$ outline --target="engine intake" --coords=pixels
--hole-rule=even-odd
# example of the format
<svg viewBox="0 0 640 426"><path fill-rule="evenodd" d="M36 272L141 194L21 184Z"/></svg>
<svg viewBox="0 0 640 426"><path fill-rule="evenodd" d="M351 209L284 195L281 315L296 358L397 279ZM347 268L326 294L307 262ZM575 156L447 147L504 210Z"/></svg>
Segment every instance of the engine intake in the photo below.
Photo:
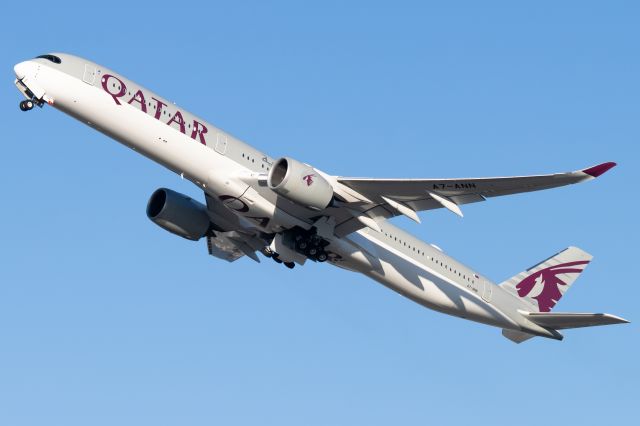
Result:
<svg viewBox="0 0 640 426"><path fill-rule="evenodd" d="M288 157L284 157L277 160L271 168L267 181L269 188L278 194L286 198L295 203L310 209L318 211L323 210L330 205L333 197L333 186L317 172L314 168L310 166Z"/></svg>
<svg viewBox="0 0 640 426"><path fill-rule="evenodd" d="M174 234L190 240L197 241L206 235L211 225L206 206L183 194L164 188L160 188L153 193L149 200L146 211L148 218L153 222L162 228Z"/></svg>

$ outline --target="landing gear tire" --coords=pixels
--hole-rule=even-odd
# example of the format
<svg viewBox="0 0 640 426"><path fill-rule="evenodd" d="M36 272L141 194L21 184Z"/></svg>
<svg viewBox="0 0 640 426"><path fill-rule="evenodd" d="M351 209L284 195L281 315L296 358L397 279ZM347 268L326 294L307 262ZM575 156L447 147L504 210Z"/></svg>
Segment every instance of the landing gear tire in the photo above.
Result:
<svg viewBox="0 0 640 426"><path fill-rule="evenodd" d="M284 264L287 268L292 269L295 267L295 263L293 262L284 262Z"/></svg>
<svg viewBox="0 0 640 426"><path fill-rule="evenodd" d="M272 258L275 262L279 264L283 263L283 262L280 258L279 260L279 255L276 253L275 252L272 256Z"/></svg>
<svg viewBox="0 0 640 426"><path fill-rule="evenodd" d="M31 110L34 106L34 102L30 100L25 100L20 102L19 106L22 111L27 111Z"/></svg>
<svg viewBox="0 0 640 426"><path fill-rule="evenodd" d="M317 258L316 256L317 261L322 263L323 262L327 261L328 257L327 253L323 251L319 253L318 252Z"/></svg>

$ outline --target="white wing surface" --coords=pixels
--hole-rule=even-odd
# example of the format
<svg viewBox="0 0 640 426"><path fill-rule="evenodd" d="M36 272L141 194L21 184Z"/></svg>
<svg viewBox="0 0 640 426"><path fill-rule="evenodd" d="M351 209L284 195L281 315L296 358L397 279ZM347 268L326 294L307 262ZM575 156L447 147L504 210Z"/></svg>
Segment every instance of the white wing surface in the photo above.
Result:
<svg viewBox="0 0 640 426"><path fill-rule="evenodd" d="M488 198L554 188L594 179L614 167L616 163L608 162L591 167L571 172L528 176L450 179L386 179L337 177L336 181L348 188L341 194L346 201L344 206L351 211L355 210L363 215L376 220L385 219L403 214L414 220L419 221L415 212L441 208L446 208L457 214L462 216L461 205L483 201ZM337 231L343 235L363 227L363 220L358 220L357 215L351 215L352 218L338 223Z"/></svg>

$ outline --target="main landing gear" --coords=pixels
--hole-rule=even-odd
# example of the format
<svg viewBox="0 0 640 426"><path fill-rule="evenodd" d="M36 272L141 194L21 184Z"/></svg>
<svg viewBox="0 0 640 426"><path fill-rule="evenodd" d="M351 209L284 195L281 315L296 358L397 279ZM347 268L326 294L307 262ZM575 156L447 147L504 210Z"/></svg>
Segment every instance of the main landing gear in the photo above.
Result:
<svg viewBox="0 0 640 426"><path fill-rule="evenodd" d="M283 259L298 258L302 255L315 262L326 262L329 258L329 253L327 253L326 248L330 243L317 234L317 229L305 230L297 227L281 233L283 234L277 236L283 238L279 244L282 244L283 258L280 258L280 254L267 247L261 251L264 255L273 259L277 264L282 264L292 270L296 264L292 261L286 261ZM298 253L291 253L293 251Z"/></svg>
<svg viewBox="0 0 640 426"><path fill-rule="evenodd" d="M278 253L273 253L271 256L271 257L275 262L279 264L283 264L289 269L294 269L295 265L295 263L293 262L286 262L280 259Z"/></svg>
<svg viewBox="0 0 640 426"><path fill-rule="evenodd" d="M297 234L294 238L296 251L302 253L310 259L321 263L328 260L328 256L324 248L329 244L316 234L305 231Z"/></svg>
<svg viewBox="0 0 640 426"><path fill-rule="evenodd" d="M284 264L288 269L294 269L296 263L292 262L286 262L279 258L280 254L271 252L271 250L267 249L266 248L263 252L264 255L273 259L276 263L280 264Z"/></svg>
<svg viewBox="0 0 640 426"><path fill-rule="evenodd" d="M24 100L20 102L19 106L22 111L28 111L32 109L35 105L35 103L31 100Z"/></svg>

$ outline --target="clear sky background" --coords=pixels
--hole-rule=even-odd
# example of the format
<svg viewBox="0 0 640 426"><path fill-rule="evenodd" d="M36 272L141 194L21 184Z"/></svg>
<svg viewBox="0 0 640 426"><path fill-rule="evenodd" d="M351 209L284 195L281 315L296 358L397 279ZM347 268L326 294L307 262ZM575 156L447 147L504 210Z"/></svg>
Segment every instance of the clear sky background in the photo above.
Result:
<svg viewBox="0 0 640 426"><path fill-rule="evenodd" d="M633 1L445 2L151 2L35 2L4 4L0 19L2 148L0 166L0 425L205 425L574 424L637 424L640 373L638 247L640 7ZM422 226L402 219L394 221L498 282L572 244L591 252L596 258L556 309L615 313L634 321L628 325L567 331L564 343L538 338L518 346L500 336L500 330L428 311L362 276L314 263L291 271L266 259L259 265L245 258L232 265L208 256L204 242L192 243L165 232L145 218L146 199L162 185L203 199L196 187L49 106L26 113L18 110L19 92L12 86L14 63L51 51L75 53L110 67L276 157L288 155L337 175L388 177L464 177L547 173L573 170L610 160L620 165L595 182L550 191L503 198L464 207L464 220L446 211L424 212Z"/></svg>

